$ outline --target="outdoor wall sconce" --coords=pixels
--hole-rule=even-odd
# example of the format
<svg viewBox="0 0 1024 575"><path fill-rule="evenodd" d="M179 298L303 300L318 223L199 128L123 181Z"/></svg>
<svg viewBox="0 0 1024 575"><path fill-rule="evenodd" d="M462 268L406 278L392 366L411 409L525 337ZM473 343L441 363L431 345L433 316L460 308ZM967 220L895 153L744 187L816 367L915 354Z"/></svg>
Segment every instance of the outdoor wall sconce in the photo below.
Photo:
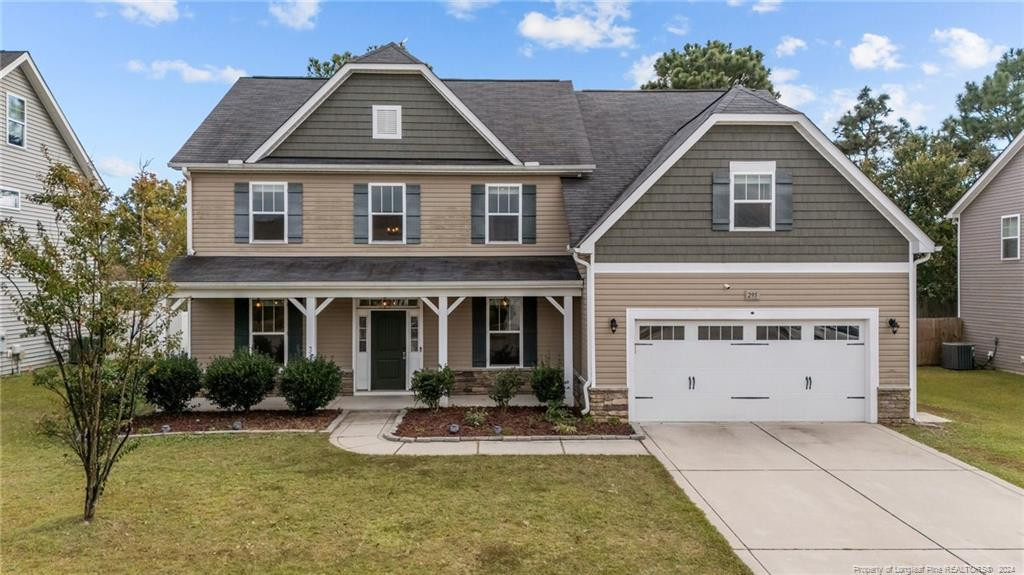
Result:
<svg viewBox="0 0 1024 575"><path fill-rule="evenodd" d="M618 327L618 323L616 319L612 318L609 323L609 325L610 329L613 334L616 333Z"/></svg>
<svg viewBox="0 0 1024 575"><path fill-rule="evenodd" d="M899 322L894 318L889 318L888 322L888 326L889 326L893 334L897 333L900 327Z"/></svg>

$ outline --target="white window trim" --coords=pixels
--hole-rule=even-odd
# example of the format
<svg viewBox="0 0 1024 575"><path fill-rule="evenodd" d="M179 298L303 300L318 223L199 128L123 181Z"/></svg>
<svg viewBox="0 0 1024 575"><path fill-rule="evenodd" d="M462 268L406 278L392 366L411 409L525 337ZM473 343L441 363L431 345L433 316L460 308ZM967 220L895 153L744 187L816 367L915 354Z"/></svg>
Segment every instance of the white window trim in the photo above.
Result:
<svg viewBox="0 0 1024 575"><path fill-rule="evenodd" d="M28 139L28 113L29 111L27 99L13 92L7 92L5 103L5 123L4 127L6 144L19 149L27 149ZM12 144L10 141L8 122L13 121L23 125L23 141L22 145ZM22 100L24 112L24 121L15 120L10 117L10 98L13 97Z"/></svg>
<svg viewBox="0 0 1024 575"><path fill-rule="evenodd" d="M523 204L522 184L498 183L485 184L485 244L494 244L498 245L505 244L522 244L522 226ZM519 201L518 218L518 236L517 240L499 241L492 241L489 236L489 223L491 215L490 208L489 197L492 187L513 187L517 189ZM508 216L512 214L492 214L498 216Z"/></svg>
<svg viewBox="0 0 1024 575"><path fill-rule="evenodd" d="M772 162L730 162L729 197L729 231L748 232L775 232L776 192L776 185L775 181L776 163ZM769 227L735 227L735 203L763 204L765 200L735 200L735 178L739 175L769 175L771 188L770 213Z"/></svg>
<svg viewBox="0 0 1024 575"><path fill-rule="evenodd" d="M507 330L492 331L490 327L490 300L495 299L502 299L502 296L488 296L485 301L487 306L486 355L486 368L511 368L515 367L522 368L524 359L524 351L523 347L524 343L523 335L524 331L523 320L523 297L504 296L509 298L510 302L515 300L519 300L519 320L520 324L518 332L519 336L519 360L518 364L492 364L490 353L491 342L490 338L491 334L504 334L515 333L515 331Z"/></svg>
<svg viewBox="0 0 1024 575"><path fill-rule="evenodd" d="M372 182L367 184L368 239L368 244L395 245L407 244L407 189L405 183L390 183ZM373 206L373 190L374 186L397 186L401 187L402 193L402 240L379 240L375 241L373 238L373 219L374 215ZM393 212L382 212L378 215L397 215Z"/></svg>
<svg viewBox="0 0 1024 575"><path fill-rule="evenodd" d="M255 335L281 335L283 340L283 351L284 363L281 365L287 365L289 357L288 351L289 347L288 343L288 310L289 306L286 298L263 298L257 297L255 298L249 298L249 321L248 325L249 337L249 348L250 352L254 352L254 341ZM284 326L285 328L283 332L256 332L253 328L253 302L258 299L260 300L269 299L280 299L283 301L284 319Z"/></svg>
<svg viewBox="0 0 1024 575"><path fill-rule="evenodd" d="M1017 261L1021 259L1020 248L1021 250L1021 215L1019 214L1004 215L1000 219L1000 236L999 251L1001 261ZM1003 246L1004 240L1015 239L1017 247L1017 257L1005 257L1004 255ZM1017 224L1017 232L1016 237L1012 236L1003 236L1003 225L1006 220L1016 220Z"/></svg>
<svg viewBox="0 0 1024 575"><path fill-rule="evenodd" d="M3 186L0 186L0 191L5 192L10 192L14 194L17 199L16 202L16 207L8 207L0 205L0 209L8 210L13 211L21 211L22 207L22 195L20 190L15 189Z"/></svg>
<svg viewBox="0 0 1024 575"><path fill-rule="evenodd" d="M288 186L287 182L250 181L249 184L248 205L249 219L249 244L286 244L288 240ZM284 192L284 205L283 212L270 212L261 210L257 214L269 214L276 215L279 213L284 216L283 237L281 240L260 240L254 239L254 217L257 213L252 207L252 194L254 185L274 185L283 186Z"/></svg>
<svg viewBox="0 0 1024 575"><path fill-rule="evenodd" d="M402 139L402 106L398 105L372 105L372 139ZM397 134L383 134L378 131L378 111L387 111L391 110L396 112L396 122Z"/></svg>

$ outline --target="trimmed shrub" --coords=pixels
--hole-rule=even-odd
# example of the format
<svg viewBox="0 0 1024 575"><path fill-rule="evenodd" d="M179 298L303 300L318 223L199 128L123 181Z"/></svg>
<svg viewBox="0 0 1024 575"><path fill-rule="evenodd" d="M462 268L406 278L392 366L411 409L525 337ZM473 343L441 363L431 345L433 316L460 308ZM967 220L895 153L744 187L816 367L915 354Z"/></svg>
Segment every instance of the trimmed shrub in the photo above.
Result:
<svg viewBox="0 0 1024 575"><path fill-rule="evenodd" d="M536 397L540 402L546 404L552 401L563 402L565 397L565 382L562 369L549 365L545 362L541 362L531 370L530 375L531 386Z"/></svg>
<svg viewBox="0 0 1024 575"><path fill-rule="evenodd" d="M488 398L495 402L496 406L504 410L518 392L522 384L522 377L518 370L513 368L499 371L491 375L491 384L492 388Z"/></svg>
<svg viewBox="0 0 1024 575"><path fill-rule="evenodd" d="M246 411L264 399L273 388L278 366L273 359L266 355L252 352L247 349L239 349L232 357L216 357L207 368L204 382L208 398L215 404L223 409L235 411Z"/></svg>
<svg viewBox="0 0 1024 575"><path fill-rule="evenodd" d="M341 371L335 363L318 355L314 359L302 358L290 361L281 373L280 382L280 390L290 408L299 413L309 414L324 407L337 396L340 391L342 383Z"/></svg>
<svg viewBox="0 0 1024 575"><path fill-rule="evenodd" d="M470 408L465 414L463 421L466 425L476 428L482 426L486 423L488 414L485 408Z"/></svg>
<svg viewBox="0 0 1024 575"><path fill-rule="evenodd" d="M202 372L195 359L184 355L172 355L155 360L149 370L146 378L145 397L147 402L158 407L163 411L169 413L178 413L188 410L190 401L198 394L202 387Z"/></svg>
<svg viewBox="0 0 1024 575"><path fill-rule="evenodd" d="M449 367L445 367L439 370L429 369L418 370L413 375L411 387L416 402L422 403L428 407L436 410L440 405L441 399L450 395L454 386L455 379L454 374Z"/></svg>

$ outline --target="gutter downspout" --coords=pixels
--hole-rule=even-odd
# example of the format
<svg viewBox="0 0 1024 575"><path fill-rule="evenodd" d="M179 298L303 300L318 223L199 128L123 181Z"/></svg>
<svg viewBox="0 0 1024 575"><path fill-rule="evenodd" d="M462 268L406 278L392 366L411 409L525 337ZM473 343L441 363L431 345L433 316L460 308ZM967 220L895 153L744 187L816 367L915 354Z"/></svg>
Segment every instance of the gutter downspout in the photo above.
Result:
<svg viewBox="0 0 1024 575"><path fill-rule="evenodd" d="M917 359L917 267L931 259L933 253L927 253L918 259L912 259L915 254L911 253L912 264L910 271L910 307L909 311L910 317L910 368L909 372L910 380L910 419L917 421L917 370L918 366ZM941 246L936 246L936 251L941 250Z"/></svg>
<svg viewBox="0 0 1024 575"><path fill-rule="evenodd" d="M186 255L190 256L194 255L193 242L193 212L192 189L192 182L191 175L187 167L181 169L186 181L186 212L187 242Z"/></svg>
<svg viewBox="0 0 1024 575"><path fill-rule="evenodd" d="M593 300L593 269L591 263L579 257L579 252L574 248L570 248L574 261L586 269L586 292L585 296L586 308L587 347L586 351L587 365L587 378L583 382L581 392L583 403L581 412L584 416L590 412L590 397L589 392L593 384L592 374L594 369L594 363L595 358L592 352L594 348L594 330L593 319L594 315Z"/></svg>

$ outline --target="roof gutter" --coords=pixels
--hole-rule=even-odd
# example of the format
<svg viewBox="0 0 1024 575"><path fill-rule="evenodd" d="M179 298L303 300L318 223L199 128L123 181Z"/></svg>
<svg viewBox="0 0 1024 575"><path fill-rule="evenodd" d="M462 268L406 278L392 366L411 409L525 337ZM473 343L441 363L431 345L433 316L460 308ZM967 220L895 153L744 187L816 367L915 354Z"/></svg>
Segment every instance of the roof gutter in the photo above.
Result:
<svg viewBox="0 0 1024 575"><path fill-rule="evenodd" d="M205 163L171 162L167 166L177 170L188 170L192 172L269 172L370 173L407 174L450 174L454 173L477 174L524 174L580 176L594 171L597 167L593 164L565 165L525 165L521 166L507 165L433 165L351 164L288 164L231 162L227 163Z"/></svg>

